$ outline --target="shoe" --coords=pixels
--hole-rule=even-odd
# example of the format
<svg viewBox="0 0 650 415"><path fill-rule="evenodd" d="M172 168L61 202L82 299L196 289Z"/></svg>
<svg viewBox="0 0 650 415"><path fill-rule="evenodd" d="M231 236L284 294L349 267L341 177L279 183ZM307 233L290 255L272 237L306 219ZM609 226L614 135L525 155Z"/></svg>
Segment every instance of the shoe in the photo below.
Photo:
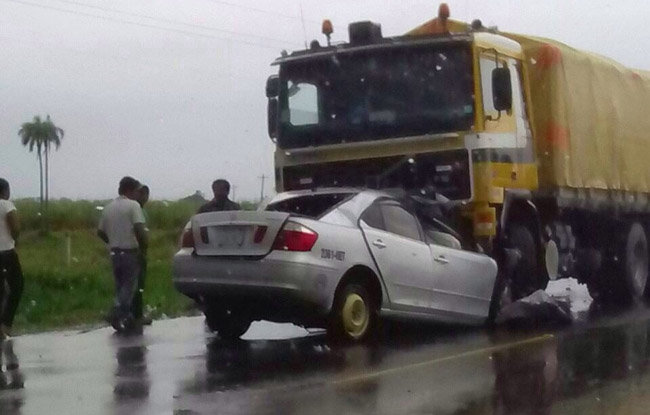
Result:
<svg viewBox="0 0 650 415"><path fill-rule="evenodd" d="M0 339L6 339L12 337L11 329L10 327L3 324L0 324Z"/></svg>

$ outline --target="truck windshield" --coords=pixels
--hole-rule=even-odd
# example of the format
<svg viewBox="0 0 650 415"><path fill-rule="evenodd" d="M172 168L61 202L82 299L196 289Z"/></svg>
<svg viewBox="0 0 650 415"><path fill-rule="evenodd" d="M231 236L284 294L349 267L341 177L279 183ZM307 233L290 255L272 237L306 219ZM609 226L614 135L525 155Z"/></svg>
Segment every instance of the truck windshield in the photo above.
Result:
<svg viewBox="0 0 650 415"><path fill-rule="evenodd" d="M284 149L356 141L365 141L386 138L438 133L469 129L473 123L474 115L473 82L470 47L466 43L442 46L394 47L336 55L307 61L289 62L283 65L280 72L282 87L280 97L281 111L279 145Z"/></svg>

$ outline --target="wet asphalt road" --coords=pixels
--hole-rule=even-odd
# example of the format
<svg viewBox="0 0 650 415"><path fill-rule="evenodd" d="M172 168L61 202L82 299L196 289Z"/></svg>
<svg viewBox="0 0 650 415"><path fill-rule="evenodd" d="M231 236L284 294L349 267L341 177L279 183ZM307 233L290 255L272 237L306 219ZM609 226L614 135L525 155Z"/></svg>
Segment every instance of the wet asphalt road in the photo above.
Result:
<svg viewBox="0 0 650 415"><path fill-rule="evenodd" d="M140 336L124 337L114 335L109 327L86 332L59 332L17 337L2 344L2 377L0 383L0 414L160 414L164 413L277 414L650 414L650 311L641 305L620 313L595 312L585 313L569 328L489 332L485 328L472 329L446 326L389 324L376 344L351 347L329 346L321 333L310 333L290 325L255 323L237 346L223 344L217 337L205 333L201 317L157 321Z"/></svg>

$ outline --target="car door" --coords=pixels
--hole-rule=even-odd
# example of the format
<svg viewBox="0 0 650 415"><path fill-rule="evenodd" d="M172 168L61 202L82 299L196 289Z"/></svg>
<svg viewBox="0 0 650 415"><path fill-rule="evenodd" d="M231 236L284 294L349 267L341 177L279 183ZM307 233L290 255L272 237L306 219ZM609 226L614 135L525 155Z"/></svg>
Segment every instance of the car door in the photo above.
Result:
<svg viewBox="0 0 650 415"><path fill-rule="evenodd" d="M486 255L432 243L430 245L431 255L433 259L433 308L452 317L457 316L460 321L470 318L483 319L488 316L489 308L497 273L496 261Z"/></svg>
<svg viewBox="0 0 650 415"><path fill-rule="evenodd" d="M360 225L367 243L385 283L392 306L397 310L424 312L430 311L432 302L432 260L429 246L423 239L417 219L396 201L383 201L374 204L361 215Z"/></svg>

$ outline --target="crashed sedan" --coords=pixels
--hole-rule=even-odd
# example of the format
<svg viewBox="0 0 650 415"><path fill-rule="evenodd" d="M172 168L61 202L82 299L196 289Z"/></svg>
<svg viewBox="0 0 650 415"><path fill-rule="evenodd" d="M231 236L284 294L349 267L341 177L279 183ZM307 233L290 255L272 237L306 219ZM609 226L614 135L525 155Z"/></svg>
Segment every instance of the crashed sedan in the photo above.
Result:
<svg viewBox="0 0 650 415"><path fill-rule="evenodd" d="M312 191L287 192L279 195L257 211L232 211L195 214L183 235L181 246L173 260L173 280L177 290L198 302L205 314L207 326L225 339L239 338L255 320L289 322L308 327L324 327L335 337L360 342L374 332L379 318L400 317L472 324L486 322L497 277L497 263L487 255L464 248L454 230L436 221L423 221L403 199L381 191L349 189L323 189Z"/></svg>

